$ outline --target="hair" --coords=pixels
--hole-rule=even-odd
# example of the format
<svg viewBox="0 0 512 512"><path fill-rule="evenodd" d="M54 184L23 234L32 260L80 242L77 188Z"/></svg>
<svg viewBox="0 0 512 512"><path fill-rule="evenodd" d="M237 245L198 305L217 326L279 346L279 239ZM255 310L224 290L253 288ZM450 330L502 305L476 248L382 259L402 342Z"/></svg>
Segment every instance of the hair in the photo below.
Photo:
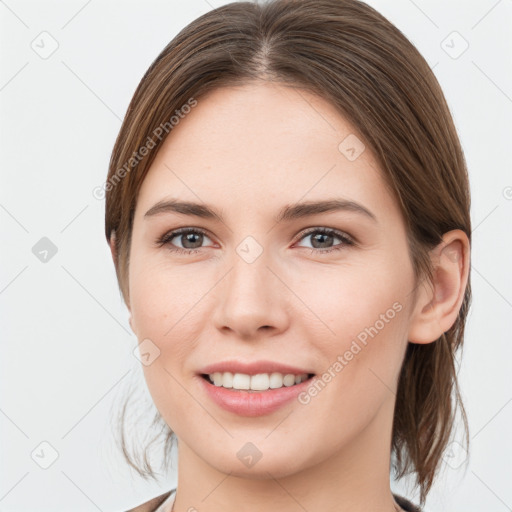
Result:
<svg viewBox="0 0 512 512"><path fill-rule="evenodd" d="M116 275L124 301L129 306L128 283L129 254L134 214L138 192L156 154L172 127L169 121L186 110L186 105L217 88L267 81L311 92L329 101L358 131L364 142L373 152L382 170L386 184L396 200L406 224L407 240L417 286L423 278L432 283L433 267L429 252L441 242L443 234L454 229L463 230L471 243L469 180L464 156L447 103L435 75L419 52L400 30L370 6L358 0L272 0L265 3L235 2L214 9L191 22L162 51L147 70L133 95L112 152L106 186L105 234L108 242L114 237ZM432 344L408 344L399 378L392 433L393 468L397 478L413 473L423 504L441 465L442 455L453 433L457 410L461 413L467 447L469 441L467 420L457 383L456 356L463 343L466 318L471 300L469 277L455 324ZM155 475L147 459L141 469L127 451L123 433L122 445L127 460L144 478ZM167 427L166 447L174 433Z"/></svg>

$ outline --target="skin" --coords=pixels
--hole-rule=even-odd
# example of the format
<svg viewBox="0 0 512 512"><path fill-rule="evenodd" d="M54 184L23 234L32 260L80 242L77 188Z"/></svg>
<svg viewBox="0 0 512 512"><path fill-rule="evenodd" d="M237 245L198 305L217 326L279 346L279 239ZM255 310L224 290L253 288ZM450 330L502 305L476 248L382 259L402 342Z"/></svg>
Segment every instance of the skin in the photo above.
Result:
<svg viewBox="0 0 512 512"><path fill-rule="evenodd" d="M408 341L419 343L433 342L454 323L464 296L469 264L469 242L462 230L449 231L431 255L437 265L434 286L415 282L407 247L405 225L396 202L385 185L378 165L368 147L352 162L337 148L346 135L358 133L330 103L308 92L265 82L214 90L198 100L198 105L175 126L159 151L140 190L135 211L129 273L130 324L139 341L150 339L161 353L150 365L143 367L148 388L161 415L179 439L179 482L174 511L196 510L214 512L278 510L288 512L302 510L391 512L396 510L390 489L389 467L391 431L398 375ZM247 418L222 410L206 396L196 372L207 364L235 358L247 361L266 359L291 364L322 375L366 328L373 325L398 301L401 308L307 405L294 400L270 415ZM365 206L378 220L350 211L327 212L276 224L274 218L284 205L342 197ZM157 202L171 198L211 205L223 214L224 222L169 212L144 218L144 214ZM165 234L182 227L204 228L208 235L188 243L183 235L172 238L173 247L200 249L189 255L170 252L171 242L161 247L155 242ZM335 229L353 238L356 243L322 255L326 248L344 244L337 236L325 239L303 231L314 226ZM250 235L264 251L250 264L235 250ZM253 443L263 455L255 465L247 468L236 455L247 442Z"/></svg>

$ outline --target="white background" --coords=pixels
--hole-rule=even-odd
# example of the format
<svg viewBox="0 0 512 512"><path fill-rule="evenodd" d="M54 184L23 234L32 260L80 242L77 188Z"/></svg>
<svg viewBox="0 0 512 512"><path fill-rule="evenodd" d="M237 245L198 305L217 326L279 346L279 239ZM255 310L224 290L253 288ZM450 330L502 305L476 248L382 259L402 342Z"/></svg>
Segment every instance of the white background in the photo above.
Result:
<svg viewBox="0 0 512 512"><path fill-rule="evenodd" d="M104 235L104 202L93 197L91 190L104 182L111 150L129 101L145 70L177 32L196 17L226 2L209 0L165 1L35 1L7 0L0 2L0 97L1 161L0 215L1 227L0 300L0 418L1 446L0 511L122 511L174 487L176 477L172 467L159 483L147 483L127 468L113 441L111 419L130 382L144 392L139 361L131 354L136 345L118 289L110 254ZM504 512L512 509L512 387L510 383L512 295L511 260L512 176L511 172L512 114L512 1L373 0L368 2L398 26L420 50L440 81L456 123L468 163L472 190L473 241L471 278L474 298L467 325L466 345L460 373L462 391L469 415L472 447L467 471L446 465L427 502L426 512ZM44 60L30 46L45 30L59 43L56 51ZM44 264L31 251L42 237L50 238L58 252ZM49 442L59 456L47 470L35 463L51 456L51 449L41 442ZM457 31L470 45L456 60L446 53L447 45L457 53L464 41L452 32ZM412 498L416 496L400 485L394 486Z"/></svg>

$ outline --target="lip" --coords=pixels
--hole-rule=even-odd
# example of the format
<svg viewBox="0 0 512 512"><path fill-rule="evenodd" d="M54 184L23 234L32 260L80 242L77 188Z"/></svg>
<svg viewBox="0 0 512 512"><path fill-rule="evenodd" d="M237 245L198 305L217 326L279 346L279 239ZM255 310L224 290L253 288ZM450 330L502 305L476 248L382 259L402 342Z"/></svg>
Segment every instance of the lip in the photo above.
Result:
<svg viewBox="0 0 512 512"><path fill-rule="evenodd" d="M299 384L287 387L286 386L276 389L271 389L264 391L235 390L214 385L207 379L200 376L199 380L206 395L211 400L218 406L229 412L242 416L253 417L270 414L292 401L312 383L314 377L310 378Z"/></svg>
<svg viewBox="0 0 512 512"><path fill-rule="evenodd" d="M199 370L197 374L211 374L217 372L225 373L226 372L247 374L252 376L257 374L278 372L284 375L289 374L299 375L304 373L311 374L315 373L313 370L305 368L296 367L272 361L264 360L249 362L245 362L233 360L227 360L229 361L220 362L209 365Z"/></svg>
<svg viewBox="0 0 512 512"><path fill-rule="evenodd" d="M217 405L225 410L238 415L252 417L270 414L286 404L292 401L311 384L312 378L307 379L302 383L264 391L235 390L214 385L203 376L218 372L227 372L253 375L278 372L284 375L289 374L298 375L302 374L315 375L314 371L309 368L302 368L268 360L262 360L250 362L245 362L238 360L229 360L221 362L214 363L202 368L198 373L201 385L207 396Z"/></svg>

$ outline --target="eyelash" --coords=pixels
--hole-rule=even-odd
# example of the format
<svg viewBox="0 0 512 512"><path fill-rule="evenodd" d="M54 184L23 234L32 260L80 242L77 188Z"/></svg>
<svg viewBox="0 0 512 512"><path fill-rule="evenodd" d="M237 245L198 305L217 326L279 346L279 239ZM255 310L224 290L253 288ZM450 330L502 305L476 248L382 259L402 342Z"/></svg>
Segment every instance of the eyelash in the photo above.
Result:
<svg viewBox="0 0 512 512"><path fill-rule="evenodd" d="M303 233L297 241L300 241L308 236L312 234L319 233L335 237L340 239L342 243L327 249L321 249L311 248L311 254L323 254L330 253L334 251L342 250L350 246L354 246L355 242L351 237L339 231L329 228L313 228ZM157 240L156 243L158 247L162 247L166 245L169 251L187 255L191 255L200 251L203 248L190 249L186 249L174 246L169 242L178 235L184 235L192 233L198 233L210 238L207 233L207 232L200 228L182 228L177 230L167 233Z"/></svg>

